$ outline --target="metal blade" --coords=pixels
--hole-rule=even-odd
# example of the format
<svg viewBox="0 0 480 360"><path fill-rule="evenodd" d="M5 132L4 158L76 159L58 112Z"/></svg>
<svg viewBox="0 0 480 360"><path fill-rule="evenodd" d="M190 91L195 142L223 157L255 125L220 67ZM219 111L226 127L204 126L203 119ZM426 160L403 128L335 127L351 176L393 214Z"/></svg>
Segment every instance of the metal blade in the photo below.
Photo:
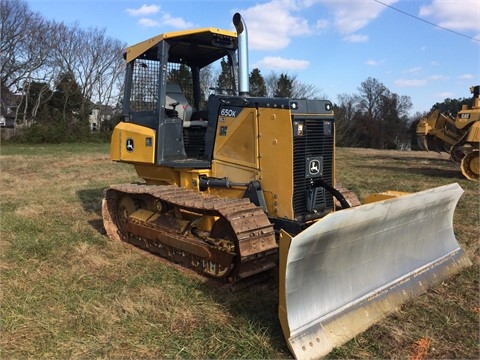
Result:
<svg viewBox="0 0 480 360"><path fill-rule="evenodd" d="M398 309L400 305L465 267L472 264L455 239L453 231L453 215L455 207L463 191L458 184L451 184L429 190L336 212L328 215L292 239L284 232L280 241L280 296L279 317L289 347L297 359L318 358L327 354L335 347L340 346L390 313Z"/></svg>

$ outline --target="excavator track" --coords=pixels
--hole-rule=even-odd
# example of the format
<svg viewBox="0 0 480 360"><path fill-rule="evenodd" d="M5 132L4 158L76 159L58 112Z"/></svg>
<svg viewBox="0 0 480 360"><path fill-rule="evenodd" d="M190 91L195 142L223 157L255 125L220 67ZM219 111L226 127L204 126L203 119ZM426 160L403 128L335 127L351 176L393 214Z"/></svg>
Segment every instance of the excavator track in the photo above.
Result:
<svg viewBox="0 0 480 360"><path fill-rule="evenodd" d="M273 268L277 265L277 244L274 230L263 210L246 199L228 199L171 185L121 184L111 186L105 190L102 205L102 214L107 235L112 239L126 242L214 278L224 279L231 284L249 278Z"/></svg>

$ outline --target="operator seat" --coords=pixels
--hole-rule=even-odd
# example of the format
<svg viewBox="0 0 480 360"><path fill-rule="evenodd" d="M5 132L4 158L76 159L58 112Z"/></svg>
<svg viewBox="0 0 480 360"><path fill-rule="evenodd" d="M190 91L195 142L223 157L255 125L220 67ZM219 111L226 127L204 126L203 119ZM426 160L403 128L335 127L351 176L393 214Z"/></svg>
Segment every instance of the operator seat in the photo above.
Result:
<svg viewBox="0 0 480 360"><path fill-rule="evenodd" d="M183 120L183 124L189 124L193 110L189 104L180 87L178 83L167 83L166 88L166 100L165 104L167 109L173 109L172 104L178 103L175 109L178 113L178 117Z"/></svg>

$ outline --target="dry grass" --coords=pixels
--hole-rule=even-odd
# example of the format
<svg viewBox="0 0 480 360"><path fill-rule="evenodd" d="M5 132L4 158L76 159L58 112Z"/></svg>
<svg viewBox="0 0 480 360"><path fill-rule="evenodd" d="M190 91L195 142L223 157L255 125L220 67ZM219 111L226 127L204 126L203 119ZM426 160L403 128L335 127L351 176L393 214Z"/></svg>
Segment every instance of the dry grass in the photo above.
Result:
<svg viewBox="0 0 480 360"><path fill-rule="evenodd" d="M107 145L59 145L31 147L12 145L2 148L0 181L2 185L0 202L1 220L0 262L1 280L0 357L5 359L30 358L74 358L144 359L173 358L291 358L284 341L276 315L276 297L271 283L263 284L235 293L217 286L211 286L200 277L190 275L138 250L109 241L103 231L100 214L101 191L110 184L137 180L131 166L109 162ZM444 156L434 153L382 151L359 149L338 149L338 181L357 192L362 198L371 192L389 189L416 191L458 181L465 191L455 213L455 229L459 242L464 246L475 265L402 308L400 312L368 330L331 354L335 358L478 358L478 339L479 186L463 179L457 167Z"/></svg>

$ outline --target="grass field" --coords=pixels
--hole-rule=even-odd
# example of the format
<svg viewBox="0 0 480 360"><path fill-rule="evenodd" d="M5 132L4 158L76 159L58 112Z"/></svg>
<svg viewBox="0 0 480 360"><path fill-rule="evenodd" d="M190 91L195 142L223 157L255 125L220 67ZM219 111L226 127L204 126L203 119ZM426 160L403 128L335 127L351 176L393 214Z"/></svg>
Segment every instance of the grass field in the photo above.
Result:
<svg viewBox="0 0 480 360"><path fill-rule="evenodd" d="M14 145L2 146L0 155L1 171L0 209L1 213L0 269L1 273L1 359L8 359L79 359L160 359L207 358L230 359L290 358L277 318L277 301L273 284L265 283L237 292L211 285L199 276L190 275L137 249L107 240L102 225L100 207L103 189L110 184L137 180L133 167L109 162L107 144L38 146ZM479 225L480 193L478 184L463 179L457 165L449 161L446 154L356 149L337 149L337 180L357 193L362 200L368 193L392 189L414 192L458 181L465 191L455 211L454 226L458 241L466 250L475 265L432 289L426 294L405 305L401 310L331 353L330 358L467 359L479 358Z"/></svg>

